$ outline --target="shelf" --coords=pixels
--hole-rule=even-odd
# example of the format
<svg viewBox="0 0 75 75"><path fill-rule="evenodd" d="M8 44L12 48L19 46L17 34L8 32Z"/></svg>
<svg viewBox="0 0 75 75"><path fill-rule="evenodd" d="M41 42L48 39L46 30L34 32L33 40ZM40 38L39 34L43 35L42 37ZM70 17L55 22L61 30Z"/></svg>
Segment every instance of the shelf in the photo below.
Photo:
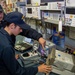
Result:
<svg viewBox="0 0 75 75"><path fill-rule="evenodd" d="M35 20L39 20L40 22L41 19L34 18L30 17L26 17L24 18Z"/></svg>
<svg viewBox="0 0 75 75"><path fill-rule="evenodd" d="M43 21L46 22L54 24L59 24L59 21L50 19L46 20ZM41 21L41 19L38 19L26 17L24 18L35 20ZM63 22L64 24L64 21Z"/></svg>
<svg viewBox="0 0 75 75"><path fill-rule="evenodd" d="M75 26L69 25L67 24L63 24L63 26L68 27L75 27ZM64 23L64 21L62 22Z"/></svg>
<svg viewBox="0 0 75 75"><path fill-rule="evenodd" d="M75 5L74 7L72 6L66 6L66 8L71 8L75 9Z"/></svg>
<svg viewBox="0 0 75 75"><path fill-rule="evenodd" d="M26 7L40 7L40 5L34 5L28 4L30 5L26 5Z"/></svg>
<svg viewBox="0 0 75 75"><path fill-rule="evenodd" d="M54 11L61 11L61 9L41 9L39 10L43 10Z"/></svg>
<svg viewBox="0 0 75 75"><path fill-rule="evenodd" d="M49 20L45 20L43 21L55 24L59 24L59 21L54 20L50 19Z"/></svg>
<svg viewBox="0 0 75 75"><path fill-rule="evenodd" d="M53 2L55 2L58 1L56 2L61 1L65 1L63 0L41 0L41 3Z"/></svg>

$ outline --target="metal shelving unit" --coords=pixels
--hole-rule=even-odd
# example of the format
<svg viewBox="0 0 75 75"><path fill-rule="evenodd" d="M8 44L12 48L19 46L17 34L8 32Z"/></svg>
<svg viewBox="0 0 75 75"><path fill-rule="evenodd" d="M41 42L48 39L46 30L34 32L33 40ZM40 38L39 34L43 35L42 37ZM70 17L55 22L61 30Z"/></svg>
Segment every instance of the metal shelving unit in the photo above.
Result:
<svg viewBox="0 0 75 75"><path fill-rule="evenodd" d="M59 24L59 20L49 19L44 19L44 13L45 11L49 11L50 12L51 11L55 13L56 12L60 12L61 16L60 19L62 20L64 19L62 19L64 10L64 6L62 7L60 8L62 9L50 9L47 7L46 6L47 9L41 9L42 14L41 18L42 20L41 21L43 25L45 28L45 39L47 36L46 23L44 22L48 22L49 23L58 25ZM63 0L42 0L43 4L45 1L46 3L49 2L56 2L59 1L57 2L61 1L65 1ZM48 6L50 6L49 3ZM44 8L45 8L45 7L44 6ZM63 22L64 24L64 21Z"/></svg>

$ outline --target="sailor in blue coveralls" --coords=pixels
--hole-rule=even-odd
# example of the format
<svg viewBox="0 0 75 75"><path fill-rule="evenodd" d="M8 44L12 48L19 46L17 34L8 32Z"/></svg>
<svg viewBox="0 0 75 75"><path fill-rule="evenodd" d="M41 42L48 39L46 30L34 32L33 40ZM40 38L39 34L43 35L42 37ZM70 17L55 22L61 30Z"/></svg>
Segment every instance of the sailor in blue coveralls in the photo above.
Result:
<svg viewBox="0 0 75 75"><path fill-rule="evenodd" d="M15 54L14 43L11 38L11 34L12 35L16 36L17 35L23 31L23 29L28 30L30 30L30 26L29 26L23 21L22 17L23 15L21 13L17 12L10 12L12 13L8 13L5 18L6 24L5 28L1 28L0 31L0 75L34 75L38 72L42 72L46 73L50 72L52 68L49 66L43 64L37 67L33 67L25 68L21 67L21 66L15 58ZM34 36L38 38L37 39L39 38L39 40L38 41L42 40L43 41L45 40L41 37L43 36L39 37L41 38L37 37L38 36ZM32 34L33 36L33 33Z"/></svg>

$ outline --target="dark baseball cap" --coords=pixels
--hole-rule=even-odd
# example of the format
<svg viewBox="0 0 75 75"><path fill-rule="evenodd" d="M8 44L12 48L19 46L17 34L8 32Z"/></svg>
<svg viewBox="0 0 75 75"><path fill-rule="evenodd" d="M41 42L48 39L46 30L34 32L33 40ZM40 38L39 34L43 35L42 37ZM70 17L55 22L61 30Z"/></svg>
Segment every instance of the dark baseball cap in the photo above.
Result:
<svg viewBox="0 0 75 75"><path fill-rule="evenodd" d="M17 25L23 29L29 29L30 27L30 26L26 24L23 20L24 17L22 13L15 11L16 12L11 12L6 15L4 19L6 22L13 23Z"/></svg>
<svg viewBox="0 0 75 75"><path fill-rule="evenodd" d="M1 5L0 6L0 12L3 12L3 9Z"/></svg>

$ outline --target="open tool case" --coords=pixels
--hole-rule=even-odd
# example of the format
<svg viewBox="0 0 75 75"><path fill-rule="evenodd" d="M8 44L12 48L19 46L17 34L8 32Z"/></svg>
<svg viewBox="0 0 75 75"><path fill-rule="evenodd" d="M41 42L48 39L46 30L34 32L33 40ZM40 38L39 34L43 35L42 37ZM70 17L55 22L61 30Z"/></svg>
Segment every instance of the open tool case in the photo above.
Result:
<svg viewBox="0 0 75 75"><path fill-rule="evenodd" d="M24 52L28 50L31 50L32 49L32 45L31 45L27 43L19 43L21 44L16 44L15 47L16 50L20 52Z"/></svg>

